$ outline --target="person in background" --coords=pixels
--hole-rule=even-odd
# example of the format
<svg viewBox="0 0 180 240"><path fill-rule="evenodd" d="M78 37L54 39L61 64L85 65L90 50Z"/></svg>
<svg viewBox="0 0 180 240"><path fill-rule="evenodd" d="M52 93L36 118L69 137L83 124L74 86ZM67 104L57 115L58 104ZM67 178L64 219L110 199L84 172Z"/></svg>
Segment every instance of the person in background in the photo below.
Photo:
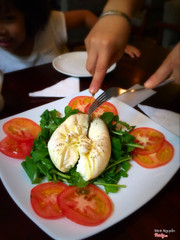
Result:
<svg viewBox="0 0 180 240"><path fill-rule="evenodd" d="M85 26L90 30L99 19L93 13L87 10L77 10L64 12L51 10L50 0L0 0L0 69L5 73L18 70L51 62L56 57L68 51L66 46L67 40L67 29ZM132 57L141 55L140 54L139 50L132 46L127 46L126 53Z"/></svg>
<svg viewBox="0 0 180 240"><path fill-rule="evenodd" d="M99 89L103 81L106 74L107 70L112 64L116 62L120 59L124 52L125 47L127 44L131 28L130 19L135 11L139 9L144 1L141 0L108 0L99 19L86 38L85 43L88 54L88 58L86 63L86 67L89 72L93 75L93 78L89 88L90 93L95 94Z"/></svg>
<svg viewBox="0 0 180 240"><path fill-rule="evenodd" d="M180 42L178 42L174 48L171 51L160 66L156 71L144 84L145 87L148 88L152 88L159 84L159 83L164 81L166 79L171 75L175 80L175 83L180 84Z"/></svg>
<svg viewBox="0 0 180 240"><path fill-rule="evenodd" d="M63 13L59 11L51 11L50 0L0 0L0 69L5 73L42 64L50 62L57 56L68 51L66 47L67 37L67 28L72 28L82 26L84 25L90 29L93 27L97 20L97 18L94 14L87 10L76 10Z"/></svg>

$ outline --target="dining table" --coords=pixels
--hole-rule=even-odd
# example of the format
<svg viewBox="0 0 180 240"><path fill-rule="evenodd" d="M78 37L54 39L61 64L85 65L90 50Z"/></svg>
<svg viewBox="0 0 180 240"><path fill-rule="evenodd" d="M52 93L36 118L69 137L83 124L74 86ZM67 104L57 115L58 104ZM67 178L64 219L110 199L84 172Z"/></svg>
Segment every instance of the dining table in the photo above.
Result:
<svg viewBox="0 0 180 240"><path fill-rule="evenodd" d="M162 239L163 235L157 235L154 233L164 233L167 240L176 240L180 239L180 176L178 168L177 171L167 184L154 196L146 203L127 217L106 229L85 239L88 240L143 240ZM37 91L53 85L68 77L68 76L54 69L52 63L49 63L37 66L4 74L4 80L2 88L2 94L4 98L5 104L3 109L0 113L0 120L57 100L63 97L33 97L29 96L29 92ZM136 84L143 84L156 70L160 65L168 54L171 51L149 40L143 40L133 39L131 44L138 48L141 53L140 57L136 57L132 58L126 54L117 62L114 70L106 75L101 87L103 91L113 86L125 88L129 88ZM52 238L40 228L17 206L1 181L0 186L0 239L5 240L17 239L22 240L51 240ZM142 104L157 108L169 110L180 114L179 101L180 103L180 85L172 82L156 90L156 93L141 102ZM80 77L80 91L88 89L93 77ZM137 105L133 108L141 112Z"/></svg>

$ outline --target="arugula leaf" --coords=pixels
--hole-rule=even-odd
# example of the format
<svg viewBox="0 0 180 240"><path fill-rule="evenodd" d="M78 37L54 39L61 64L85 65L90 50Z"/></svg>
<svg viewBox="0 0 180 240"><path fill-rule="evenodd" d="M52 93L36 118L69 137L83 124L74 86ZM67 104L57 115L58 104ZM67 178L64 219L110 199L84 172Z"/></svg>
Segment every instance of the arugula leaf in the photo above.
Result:
<svg viewBox="0 0 180 240"><path fill-rule="evenodd" d="M113 113L111 112L106 112L104 113L99 117L106 123L106 124L109 130L110 131L114 130L116 127L116 125L119 121L119 116L117 115L113 115Z"/></svg>
<svg viewBox="0 0 180 240"><path fill-rule="evenodd" d="M40 174L40 171L38 169L36 164L27 156L26 157L25 162L24 160L21 164L27 174L30 179L32 183L39 183L43 180L44 176Z"/></svg>
<svg viewBox="0 0 180 240"><path fill-rule="evenodd" d="M129 162L128 161L124 161L124 163L123 161L121 165L123 170L127 172L130 168L131 166Z"/></svg>
<svg viewBox="0 0 180 240"><path fill-rule="evenodd" d="M68 179L68 183L71 185L76 185L78 187L85 187L91 182L89 181L85 181L82 177L76 170L76 166L74 167L69 171L70 179Z"/></svg>

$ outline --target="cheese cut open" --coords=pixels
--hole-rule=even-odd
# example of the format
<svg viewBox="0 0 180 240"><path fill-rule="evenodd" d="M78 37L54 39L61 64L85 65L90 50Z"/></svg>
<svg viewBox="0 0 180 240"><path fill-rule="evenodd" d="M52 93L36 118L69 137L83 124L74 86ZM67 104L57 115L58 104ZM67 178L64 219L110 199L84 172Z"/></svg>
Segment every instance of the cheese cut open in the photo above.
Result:
<svg viewBox="0 0 180 240"><path fill-rule="evenodd" d="M69 117L55 130L50 139L48 143L48 150L52 161L56 167L58 169L62 172L68 172L77 162L77 172L79 172L83 178L83 179L87 181L96 177L104 170L108 163L110 158L111 152L111 145L109 133L106 125L103 120L99 118L95 118L91 123L89 131L89 137L87 137L88 121L88 116L85 114L74 114Z"/></svg>

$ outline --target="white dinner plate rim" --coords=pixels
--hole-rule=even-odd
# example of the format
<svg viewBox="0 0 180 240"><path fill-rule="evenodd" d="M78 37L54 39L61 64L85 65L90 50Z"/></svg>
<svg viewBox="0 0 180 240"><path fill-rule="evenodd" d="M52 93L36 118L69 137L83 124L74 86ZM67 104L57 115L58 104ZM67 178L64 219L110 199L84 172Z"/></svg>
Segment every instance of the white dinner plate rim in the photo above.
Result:
<svg viewBox="0 0 180 240"><path fill-rule="evenodd" d="M92 75L87 71L85 67L86 63L87 53L86 51L74 51L76 52L71 52L65 53L56 57L52 62L53 67L59 72L65 74L69 76L78 77L92 77ZM79 66L75 63L77 62L73 63L71 62L74 57L77 60L78 57L81 62L81 63ZM114 63L107 71L108 74L116 68L116 63ZM60 64L61 62L63 65L62 67Z"/></svg>

